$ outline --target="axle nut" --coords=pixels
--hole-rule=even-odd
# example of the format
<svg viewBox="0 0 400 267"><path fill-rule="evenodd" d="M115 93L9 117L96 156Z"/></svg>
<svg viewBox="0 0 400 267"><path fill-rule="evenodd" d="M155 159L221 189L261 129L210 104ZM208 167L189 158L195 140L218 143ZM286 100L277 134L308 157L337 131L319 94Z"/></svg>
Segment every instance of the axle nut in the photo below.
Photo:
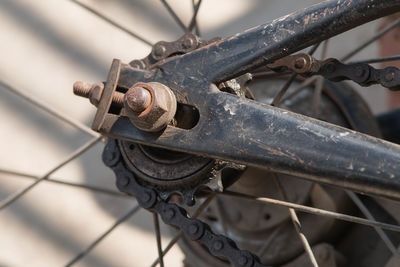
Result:
<svg viewBox="0 0 400 267"><path fill-rule="evenodd" d="M167 126L173 119L176 112L177 102L174 93L166 86L158 82L142 83L140 82L133 85L126 93L124 99L124 115L126 115L135 126L141 130L149 132L156 132L161 130Z"/></svg>

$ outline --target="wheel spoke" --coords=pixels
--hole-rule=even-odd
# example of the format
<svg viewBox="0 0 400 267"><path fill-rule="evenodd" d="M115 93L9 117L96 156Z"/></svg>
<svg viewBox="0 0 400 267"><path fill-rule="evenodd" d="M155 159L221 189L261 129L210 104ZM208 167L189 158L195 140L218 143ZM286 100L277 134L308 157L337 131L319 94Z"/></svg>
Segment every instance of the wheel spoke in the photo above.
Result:
<svg viewBox="0 0 400 267"><path fill-rule="evenodd" d="M181 230L178 231L178 232L168 244L164 250L163 249L162 253L163 258L178 241L183 235L183 231ZM212 195L205 200L199 207L195 212L192 217L193 218L197 218L204 210L210 203L215 196L215 195L212 191L211 193ZM157 258L153 263L151 266L152 267L156 267L159 262L159 258Z"/></svg>
<svg viewBox="0 0 400 267"><path fill-rule="evenodd" d="M26 92L23 92L2 81L0 81L0 86L7 90L8 91L18 96L53 116L61 120L82 131L92 136L97 137L100 135L89 128L89 127L65 115L41 101L32 95Z"/></svg>
<svg viewBox="0 0 400 267"><path fill-rule="evenodd" d="M400 60L400 55L393 55L395 56L382 57L370 59L360 60L349 62L349 64L354 64L365 63L369 64L376 63L392 61L395 61Z"/></svg>
<svg viewBox="0 0 400 267"><path fill-rule="evenodd" d="M93 138L93 139L84 145L79 148L68 156L68 157L52 168L42 176L32 183L26 187L8 197L0 202L0 210L4 209L15 201L17 200L31 189L47 178L53 173L65 165L85 152L90 148L100 141L102 137L101 136L99 137Z"/></svg>
<svg viewBox="0 0 400 267"><path fill-rule="evenodd" d="M290 202L274 199L263 197L258 197L240 193L229 191L225 191L223 192L217 194L219 194L241 198L255 200L276 205L295 209L296 210L312 214L317 215L328 217L336 219L360 224L373 227L379 227L383 229L389 230L391 231L400 232L400 226L366 219L358 217L340 213L330 211L312 207Z"/></svg>
<svg viewBox="0 0 400 267"><path fill-rule="evenodd" d="M171 7L166 1L167 0L161 0L162 3L167 10L168 12L175 21L184 32L188 32L188 28L186 27L182 21L177 15Z"/></svg>
<svg viewBox="0 0 400 267"><path fill-rule="evenodd" d="M197 36L200 36L200 31L199 26L197 22L197 18L195 18L195 32ZM192 0L192 2L193 12L196 13L196 5L195 0Z"/></svg>
<svg viewBox="0 0 400 267"><path fill-rule="evenodd" d="M221 201L219 198L216 198L215 200L216 208L216 212L218 217L219 217L221 224L222 229L222 233L225 235L227 235L227 229L225 220L223 216L223 209Z"/></svg>
<svg viewBox="0 0 400 267"><path fill-rule="evenodd" d="M262 246L257 254L260 258L262 257L269 247L276 236L278 236L284 228L282 224L281 226L276 228L272 233L268 235L268 237L263 246Z"/></svg>
<svg viewBox="0 0 400 267"><path fill-rule="evenodd" d="M309 55L313 55L319 47L321 44L321 42L318 43L312 46L310 50L308 52Z"/></svg>
<svg viewBox="0 0 400 267"><path fill-rule="evenodd" d="M376 221L374 217L368 209L362 202L360 198L353 192L346 190L347 194L358 207L367 219L371 220L372 221ZM382 229L378 227L374 227L375 230L385 244L392 253L396 258L400 259L400 255L393 243L392 243L390 239Z"/></svg>
<svg viewBox="0 0 400 267"><path fill-rule="evenodd" d="M317 118L318 118L319 112L320 103L321 99L322 90L324 82L324 78L323 77L319 77L316 79L313 97L312 106L312 117Z"/></svg>
<svg viewBox="0 0 400 267"><path fill-rule="evenodd" d="M252 77L255 79L259 78L262 79L268 79L279 78L284 76L288 76L288 75L293 73L288 71L283 72L265 71L260 71L252 73Z"/></svg>
<svg viewBox="0 0 400 267"><path fill-rule="evenodd" d="M284 102L289 99L293 97L299 93L303 90L308 87L314 83L315 83L318 78L317 75L306 80L297 88L291 93L281 100L281 102Z"/></svg>
<svg viewBox="0 0 400 267"><path fill-rule="evenodd" d="M278 93L274 98L271 104L273 106L278 106L278 105L281 101L282 98L285 94L291 85L295 80L297 77L297 73L293 73L290 78L286 82L279 92ZM313 55L317 49L319 47L320 43L313 45L309 52L310 55Z"/></svg>
<svg viewBox="0 0 400 267"><path fill-rule="evenodd" d="M119 225L123 222L130 218L132 216L141 208L138 204L131 209L123 216L119 219L105 232L93 242L83 251L80 253L74 258L69 262L65 265L67 266L71 266L76 263L80 260L86 255L97 245Z"/></svg>
<svg viewBox="0 0 400 267"><path fill-rule="evenodd" d="M379 39L388 32L393 29L397 26L400 25L400 18L397 19L389 25L380 31L375 35L371 38L367 40L359 46L341 58L341 61L346 61L352 57L374 42Z"/></svg>
<svg viewBox="0 0 400 267"><path fill-rule="evenodd" d="M153 215L154 229L156 234L156 238L158 254L158 260L160 264L160 267L164 267L163 254L161 240L160 226L159 223L158 214L154 212Z"/></svg>
<svg viewBox="0 0 400 267"><path fill-rule="evenodd" d="M189 26L188 27L190 33L197 24L196 22L198 13L199 11L200 5L201 7L202 0L199 0L195 6L194 9L194 13L190 22Z"/></svg>
<svg viewBox="0 0 400 267"><path fill-rule="evenodd" d="M110 24L124 32L133 37L137 39L150 46L152 46L152 43L146 39L133 32L125 27L121 25L109 18L87 5L77 0L69 0L72 2L76 4L93 14Z"/></svg>
<svg viewBox="0 0 400 267"><path fill-rule="evenodd" d="M307 254L313 267L318 267L318 264L312 250L310 245L305 235L302 231L302 229L300 221L297 215L295 210L293 208L289 208L289 211L292 222L297 233L302 243L303 247ZM274 181L278 188L283 199L283 200L287 201L288 199L286 192L283 187L278 178L276 174L274 174L273 177Z"/></svg>
<svg viewBox="0 0 400 267"><path fill-rule="evenodd" d="M95 192L102 193L114 196L128 198L132 199L132 196L127 195L120 192L107 189L90 185L81 184L69 182L57 179L54 179L49 177L49 178L44 180L45 182L59 184L84 189ZM36 175L30 174L16 171L12 170L9 170L0 168L0 173L11 175L21 178L39 179L41 178Z"/></svg>
<svg viewBox="0 0 400 267"><path fill-rule="evenodd" d="M272 106L276 106L280 103L281 99L287 91L291 85L295 80L297 77L297 73L293 73L283 86L278 93L274 98L271 104Z"/></svg>

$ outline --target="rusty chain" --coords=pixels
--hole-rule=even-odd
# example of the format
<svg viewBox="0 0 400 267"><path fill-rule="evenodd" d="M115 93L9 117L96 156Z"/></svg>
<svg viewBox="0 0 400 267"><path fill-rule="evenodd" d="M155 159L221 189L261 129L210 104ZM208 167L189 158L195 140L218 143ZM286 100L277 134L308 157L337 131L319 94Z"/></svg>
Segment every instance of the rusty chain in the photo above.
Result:
<svg viewBox="0 0 400 267"><path fill-rule="evenodd" d="M289 70L306 77L314 75L320 75L331 81L337 82L345 80L351 80L365 87L375 84L379 84L391 90L396 91L400 90L400 70L395 67L387 67L383 69L377 69L366 63L344 63L336 59L332 58L324 60L318 60L307 54L301 53L299 54L293 55L282 58L272 63L267 65L267 67L275 71Z"/></svg>

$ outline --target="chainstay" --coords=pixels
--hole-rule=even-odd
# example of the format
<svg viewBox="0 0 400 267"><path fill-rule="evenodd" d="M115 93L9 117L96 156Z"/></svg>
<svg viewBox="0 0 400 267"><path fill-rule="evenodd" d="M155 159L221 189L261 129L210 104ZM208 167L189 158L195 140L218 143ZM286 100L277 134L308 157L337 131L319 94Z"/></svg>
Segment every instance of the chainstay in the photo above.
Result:
<svg viewBox="0 0 400 267"><path fill-rule="evenodd" d="M116 185L120 191L136 197L140 206L152 212L157 212L165 223L178 228L183 231L186 236L192 241L196 241L206 246L212 255L226 259L235 267L267 267L261 264L257 256L246 250L240 250L236 245L234 241L224 235L215 234L207 224L198 219L190 218L185 209L173 203L168 203L158 197L156 190L148 185L141 185L130 171L126 168L115 140L109 139L104 149L102 157L105 165L112 169L116 176Z"/></svg>

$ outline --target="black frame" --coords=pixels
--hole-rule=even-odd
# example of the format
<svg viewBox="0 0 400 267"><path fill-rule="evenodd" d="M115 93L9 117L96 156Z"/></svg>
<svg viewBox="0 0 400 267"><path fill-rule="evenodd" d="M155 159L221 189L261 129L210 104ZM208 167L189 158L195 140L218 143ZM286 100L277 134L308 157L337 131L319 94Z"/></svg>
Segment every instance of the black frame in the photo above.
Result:
<svg viewBox="0 0 400 267"><path fill-rule="evenodd" d="M226 160L269 169L275 171L285 173L363 193L387 197L400 200L400 146L363 134L297 114L219 91L214 84L240 75L261 66L372 20L400 11L400 0L336 0L324 2L296 12L225 39L217 41L191 52L166 59L154 65L148 70L140 70L114 60L93 126L95 130L113 138L128 140L144 144ZM128 118L107 112L111 104L111 97L114 90L126 91L138 81L143 82L159 82L166 85L174 91L177 96L178 102L192 106L199 111L200 119L192 129L183 129L171 126L158 133L143 132L132 125Z"/></svg>

